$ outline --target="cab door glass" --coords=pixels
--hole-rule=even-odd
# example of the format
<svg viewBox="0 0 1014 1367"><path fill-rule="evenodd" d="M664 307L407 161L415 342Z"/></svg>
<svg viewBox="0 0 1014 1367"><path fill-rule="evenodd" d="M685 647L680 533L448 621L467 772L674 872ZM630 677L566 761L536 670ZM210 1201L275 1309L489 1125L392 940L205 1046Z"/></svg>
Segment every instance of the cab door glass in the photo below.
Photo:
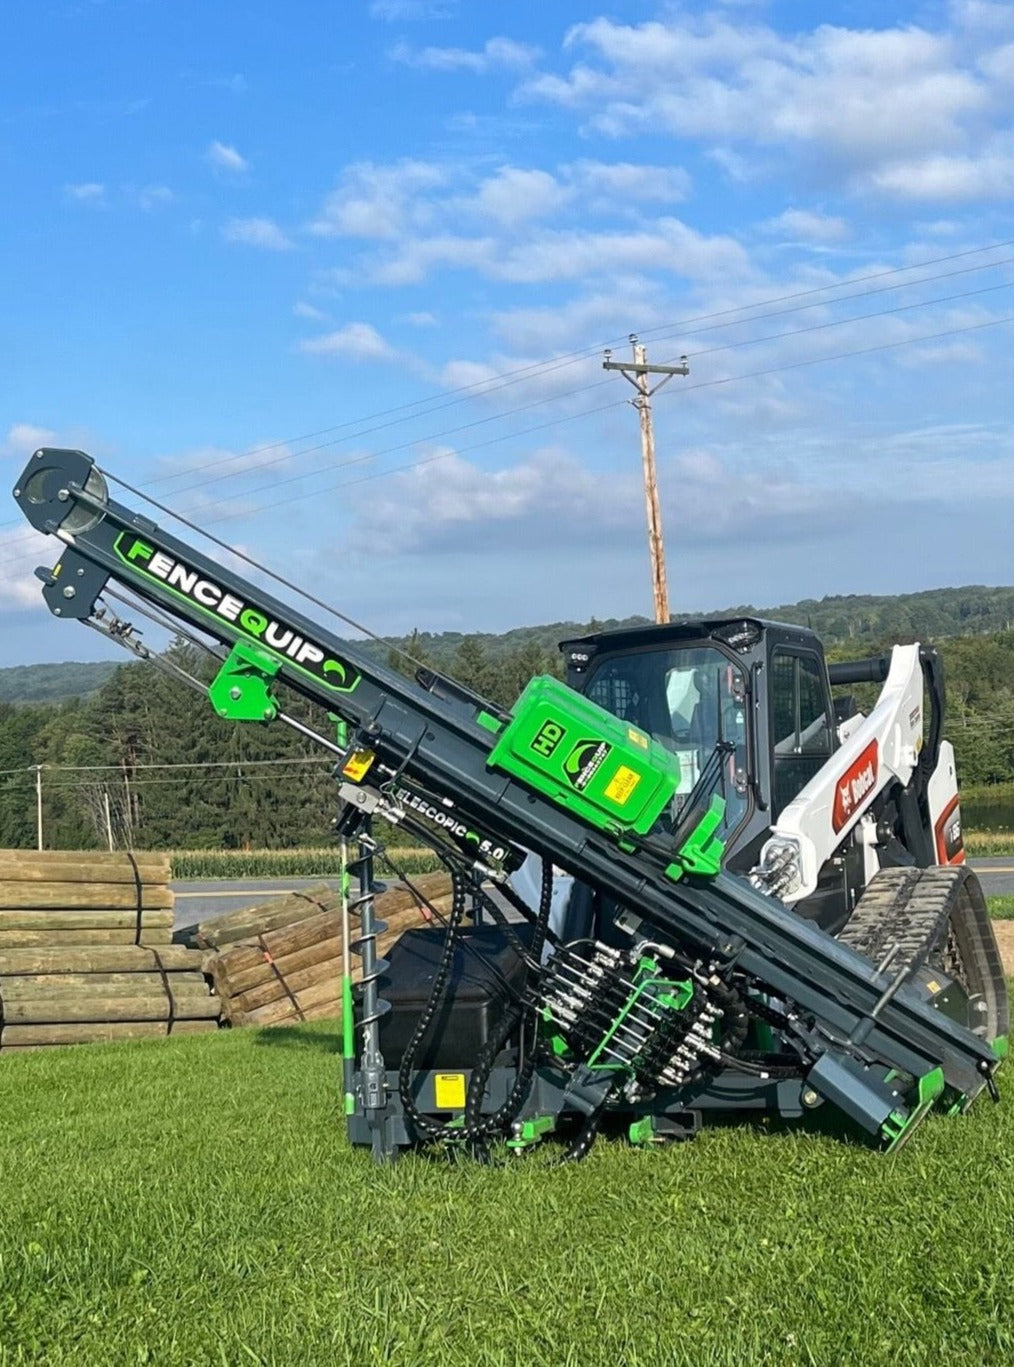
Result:
<svg viewBox="0 0 1014 1367"><path fill-rule="evenodd" d="M615 714L639 726L676 757L681 770L673 809L680 812L719 740L731 742L736 749L724 759L717 790L727 803L721 832L725 837L737 828L749 809L748 790L746 676L721 652L707 645L655 651L642 651L604 659L592 671L585 690L588 697Z"/></svg>
<svg viewBox="0 0 1014 1367"><path fill-rule="evenodd" d="M771 672L771 732L773 739L773 794L775 819L820 769L832 753L832 732L828 699L821 662L816 656L806 653L777 649L773 652Z"/></svg>

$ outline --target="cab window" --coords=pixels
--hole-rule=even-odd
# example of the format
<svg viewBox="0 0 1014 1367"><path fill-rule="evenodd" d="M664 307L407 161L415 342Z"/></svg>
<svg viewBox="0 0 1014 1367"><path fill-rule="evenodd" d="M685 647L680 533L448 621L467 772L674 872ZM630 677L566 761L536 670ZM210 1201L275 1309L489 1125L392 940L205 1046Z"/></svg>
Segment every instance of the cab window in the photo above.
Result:
<svg viewBox="0 0 1014 1367"><path fill-rule="evenodd" d="M775 819L831 756L833 746L828 699L821 660L809 653L777 649L773 652L771 670L771 731L773 746L773 802Z"/></svg>
<svg viewBox="0 0 1014 1367"><path fill-rule="evenodd" d="M722 832L727 836L742 822L748 808L746 679L742 671L721 652L711 647L685 647L673 649L638 651L606 658L593 667L584 693L594 702L644 730L679 760L680 776L674 807L678 814L720 739L736 747L724 760L717 788L727 804Z"/></svg>

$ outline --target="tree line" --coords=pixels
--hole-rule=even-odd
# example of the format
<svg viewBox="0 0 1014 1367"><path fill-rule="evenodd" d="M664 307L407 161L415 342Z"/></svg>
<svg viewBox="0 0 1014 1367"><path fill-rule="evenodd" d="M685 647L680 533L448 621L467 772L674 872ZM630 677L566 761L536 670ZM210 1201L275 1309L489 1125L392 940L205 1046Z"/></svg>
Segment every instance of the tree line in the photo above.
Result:
<svg viewBox="0 0 1014 1367"><path fill-rule="evenodd" d="M93 697L46 705L0 703L0 848L32 848L37 838L37 784L41 778L44 845L49 848L106 848L110 835L117 848L286 848L327 842L337 798L328 751L283 724L240 724L219 719L206 698L152 664L132 663L118 667ZM559 670L558 662L531 642L493 661L475 640L464 640L455 654L449 672L459 681L504 707L511 704L531 675ZM327 715L284 686L277 691L281 710L334 739ZM215 667L204 652L178 641L165 657L193 676L209 681ZM406 674L435 663L418 645L414 660L392 651L390 663Z"/></svg>
<svg viewBox="0 0 1014 1367"><path fill-rule="evenodd" d="M283 725L236 724L218 719L207 700L152 665L135 663L119 666L93 696L53 704L0 705L0 847L33 847L36 842L36 766L42 766L44 844L52 848L102 848L111 836L117 847L178 848L282 848L326 842L335 808L335 787L326 750ZM963 785L1014 782L1014 629L982 635L958 636L937 643L944 659L948 705L946 733L954 745ZM433 640L417 635L390 653L389 664L409 675L420 665L437 669L507 709L533 674L562 672L560 653L539 634L494 651L478 636L460 638L452 648L433 650ZM166 657L198 678L209 679L213 663L193 646L177 641ZM284 689L281 708L319 730L328 728L327 716ZM831 658L874 653L892 641L864 631L862 639L828 648Z"/></svg>

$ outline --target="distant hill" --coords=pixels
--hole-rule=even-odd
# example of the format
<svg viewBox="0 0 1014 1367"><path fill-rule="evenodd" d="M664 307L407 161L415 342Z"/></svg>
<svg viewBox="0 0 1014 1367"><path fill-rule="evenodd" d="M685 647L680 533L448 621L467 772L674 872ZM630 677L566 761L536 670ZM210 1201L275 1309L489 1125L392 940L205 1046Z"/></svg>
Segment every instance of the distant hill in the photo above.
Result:
<svg viewBox="0 0 1014 1367"><path fill-rule="evenodd" d="M673 612L674 619L699 616L753 615L811 627L828 646L855 642L876 643L917 639L934 640L1004 631L1014 628L1014 587L963 586L899 595L837 595L762 608L747 604L695 613L677 605ZM645 623L644 616L579 623L565 622L515 628L503 633L417 632L412 637L390 638L389 643L359 642L360 647L382 659L393 646L441 667L448 667L465 640L477 643L492 663L530 645L552 653L560 640L588 632ZM0 670L0 703L58 702L95 693L117 667L113 662L19 666Z"/></svg>
<svg viewBox="0 0 1014 1367"><path fill-rule="evenodd" d="M765 608L747 604L704 611L691 611L677 604L672 613L673 619L749 615L811 627L828 646L856 641L874 642L911 639L939 639L1010 630L1014 625L1014 587L964 586L900 595L836 595ZM640 615L621 619L604 619L586 623L562 622L546 625L516 628L503 634L445 632L436 634L421 631L410 637L394 639L390 643L439 664L449 661L466 638L478 641L492 660L533 643L553 652L561 639L594 631L646 623L649 619Z"/></svg>
<svg viewBox="0 0 1014 1367"><path fill-rule="evenodd" d="M0 669L0 703L49 703L62 702L95 694L117 667L117 662L65 662L57 664L24 665Z"/></svg>

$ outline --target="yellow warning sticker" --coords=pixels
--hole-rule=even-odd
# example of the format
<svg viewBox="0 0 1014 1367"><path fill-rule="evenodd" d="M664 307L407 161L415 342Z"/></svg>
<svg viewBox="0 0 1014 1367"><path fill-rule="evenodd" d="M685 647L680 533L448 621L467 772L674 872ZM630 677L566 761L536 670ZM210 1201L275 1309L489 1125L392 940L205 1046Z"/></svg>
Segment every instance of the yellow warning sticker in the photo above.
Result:
<svg viewBox="0 0 1014 1367"><path fill-rule="evenodd" d="M620 765L605 789L605 796L615 803L620 806L625 805L640 781L640 775L624 765Z"/></svg>
<svg viewBox="0 0 1014 1367"><path fill-rule="evenodd" d="M633 728L628 728L627 735L628 739L633 743L646 750L649 748L649 738L642 732Z"/></svg>
<svg viewBox="0 0 1014 1367"><path fill-rule="evenodd" d="M342 767L342 773L354 782L360 782L372 765L376 757L374 751L367 749L353 751L349 756Z"/></svg>
<svg viewBox="0 0 1014 1367"><path fill-rule="evenodd" d="M437 1073L434 1078L435 1104L437 1110L464 1110L466 1098L466 1082L464 1073Z"/></svg>

